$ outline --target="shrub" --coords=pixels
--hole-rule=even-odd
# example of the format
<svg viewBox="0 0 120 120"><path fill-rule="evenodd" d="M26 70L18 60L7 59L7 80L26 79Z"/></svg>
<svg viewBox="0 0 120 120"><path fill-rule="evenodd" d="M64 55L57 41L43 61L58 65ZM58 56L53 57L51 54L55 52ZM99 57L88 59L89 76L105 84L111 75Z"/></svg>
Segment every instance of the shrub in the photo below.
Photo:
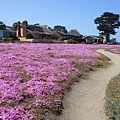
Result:
<svg viewBox="0 0 120 120"><path fill-rule="evenodd" d="M41 43L41 40L33 39L32 43Z"/></svg>
<svg viewBox="0 0 120 120"><path fill-rule="evenodd" d="M53 32L52 36L51 34L51 39L55 39L58 40L56 39L61 39L61 37L59 33L55 32Z"/></svg>
<svg viewBox="0 0 120 120"><path fill-rule="evenodd" d="M63 41L67 39L65 37L61 37L62 42Z"/></svg>
<svg viewBox="0 0 120 120"><path fill-rule="evenodd" d="M7 38L3 37L2 39L3 41L7 40Z"/></svg>
<svg viewBox="0 0 120 120"><path fill-rule="evenodd" d="M13 38L9 38L8 40L9 42L13 42Z"/></svg>
<svg viewBox="0 0 120 120"><path fill-rule="evenodd" d="M32 43L53 43L53 41L48 39L39 40L33 39Z"/></svg>
<svg viewBox="0 0 120 120"><path fill-rule="evenodd" d="M109 120L120 120L120 74L118 75L111 80L107 88L106 93L106 98L105 107L106 113L109 118Z"/></svg>
<svg viewBox="0 0 120 120"><path fill-rule="evenodd" d="M20 39L16 38L18 39L13 39L12 42L15 43L20 43Z"/></svg>
<svg viewBox="0 0 120 120"><path fill-rule="evenodd" d="M3 38L1 39L5 42L13 42L13 38Z"/></svg>
<svg viewBox="0 0 120 120"><path fill-rule="evenodd" d="M11 38L13 38L13 40L19 40L18 37L15 36Z"/></svg>
<svg viewBox="0 0 120 120"><path fill-rule="evenodd" d="M26 36L26 39L33 39L33 35L30 33L29 32Z"/></svg>
<svg viewBox="0 0 120 120"><path fill-rule="evenodd" d="M77 44L77 41L73 40L74 39L71 39L67 40L67 43L72 44Z"/></svg>
<svg viewBox="0 0 120 120"><path fill-rule="evenodd" d="M48 39L43 39L42 43L53 43L53 41Z"/></svg>
<svg viewBox="0 0 120 120"><path fill-rule="evenodd" d="M71 76L70 76L73 82L79 82L80 80L80 78L74 73L72 73Z"/></svg>
<svg viewBox="0 0 120 120"><path fill-rule="evenodd" d="M85 44L85 42L81 42L81 44Z"/></svg>
<svg viewBox="0 0 120 120"><path fill-rule="evenodd" d="M18 40L18 36L17 38L15 34L10 34L9 38L13 38L13 40Z"/></svg>

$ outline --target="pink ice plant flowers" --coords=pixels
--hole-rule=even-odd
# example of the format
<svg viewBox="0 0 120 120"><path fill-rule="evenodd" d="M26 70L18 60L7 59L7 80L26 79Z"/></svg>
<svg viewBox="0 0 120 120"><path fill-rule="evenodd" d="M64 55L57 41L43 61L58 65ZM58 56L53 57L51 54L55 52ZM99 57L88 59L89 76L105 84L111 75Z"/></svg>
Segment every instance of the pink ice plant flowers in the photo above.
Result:
<svg viewBox="0 0 120 120"><path fill-rule="evenodd" d="M35 114L31 114L30 109L26 108L29 106L20 106L19 103L28 97L28 96L35 99L33 101L30 106L35 105L36 107L40 107L43 106L48 109L54 101L56 106L60 106L61 104L61 98L64 92L64 88L60 85L60 83L66 81L71 85L72 81L70 75L73 71L77 74L75 75L80 75L81 73L74 65L74 60L78 60L78 62L90 63L90 64L95 66L96 62L94 58L101 56L93 49L106 48L112 48L112 46L102 45L83 45L77 44L79 45L57 44L0 44L0 117L4 120L31 120L35 118ZM18 103L18 105L16 105L16 104L12 106L13 103Z"/></svg>

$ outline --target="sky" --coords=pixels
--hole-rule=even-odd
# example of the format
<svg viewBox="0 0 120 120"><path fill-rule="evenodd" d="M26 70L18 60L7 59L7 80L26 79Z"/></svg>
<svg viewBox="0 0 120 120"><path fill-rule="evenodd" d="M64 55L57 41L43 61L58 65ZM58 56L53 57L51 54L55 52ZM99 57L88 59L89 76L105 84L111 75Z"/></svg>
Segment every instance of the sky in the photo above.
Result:
<svg viewBox="0 0 120 120"><path fill-rule="evenodd" d="M47 25L53 28L56 25L60 25L65 26L68 31L72 29L77 29L79 32L80 33L84 35L99 35L99 31L97 30L97 26L98 25L94 24L94 19L101 16L104 12L111 12L116 14L120 14L120 0L58 0L60 1L56 0L0 0L0 21L2 21L7 25L13 26L12 25L13 23L18 21L23 22L21 21L27 20L29 24L33 24L38 23L41 25ZM116 29L117 33L115 36L111 36L111 38L116 38L118 42L119 40L120 42L120 29Z"/></svg>

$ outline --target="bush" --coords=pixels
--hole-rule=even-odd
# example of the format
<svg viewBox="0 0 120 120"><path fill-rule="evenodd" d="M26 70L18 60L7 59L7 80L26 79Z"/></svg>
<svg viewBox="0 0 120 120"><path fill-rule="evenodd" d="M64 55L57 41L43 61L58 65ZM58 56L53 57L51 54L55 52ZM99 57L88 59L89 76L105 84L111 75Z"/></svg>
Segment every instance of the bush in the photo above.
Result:
<svg viewBox="0 0 120 120"><path fill-rule="evenodd" d="M7 40L7 38L3 37L2 40L3 41Z"/></svg>
<svg viewBox="0 0 120 120"><path fill-rule="evenodd" d="M32 43L42 43L42 41L37 39L33 39Z"/></svg>
<svg viewBox="0 0 120 120"><path fill-rule="evenodd" d="M48 39L43 39L42 43L53 43L53 41Z"/></svg>
<svg viewBox="0 0 120 120"><path fill-rule="evenodd" d="M109 118L109 120L120 120L120 74L118 75L111 80L107 88L106 93L106 98L105 107L106 113Z"/></svg>
<svg viewBox="0 0 120 120"><path fill-rule="evenodd" d="M80 78L74 73L72 73L71 76L70 76L73 82L79 82L80 80Z"/></svg>
<svg viewBox="0 0 120 120"><path fill-rule="evenodd" d="M2 38L3 42L8 42L6 43L10 42L13 42L13 38L3 38L5 37Z"/></svg>
<svg viewBox="0 0 120 120"><path fill-rule="evenodd" d="M29 32L26 36L26 39L33 39L33 35L30 33Z"/></svg>
<svg viewBox="0 0 120 120"><path fill-rule="evenodd" d="M73 40L74 39L71 39L67 40L67 43L70 44L77 44L77 41Z"/></svg>
<svg viewBox="0 0 120 120"><path fill-rule="evenodd" d="M18 36L17 38L15 34L10 34L9 38L13 38L13 40L18 40Z"/></svg>
<svg viewBox="0 0 120 120"><path fill-rule="evenodd" d="M39 40L35 39L33 39L32 43L53 43L53 41L48 39Z"/></svg>
<svg viewBox="0 0 120 120"><path fill-rule="evenodd" d="M13 40L19 40L18 37L15 36L11 38L13 38Z"/></svg>
<svg viewBox="0 0 120 120"><path fill-rule="evenodd" d="M14 39L13 38L12 43L20 43L20 39Z"/></svg>
<svg viewBox="0 0 120 120"><path fill-rule="evenodd" d="M61 37L62 42L63 41L67 39L65 37Z"/></svg>
<svg viewBox="0 0 120 120"><path fill-rule="evenodd" d="M13 38L11 38L7 39L11 42L13 42Z"/></svg>

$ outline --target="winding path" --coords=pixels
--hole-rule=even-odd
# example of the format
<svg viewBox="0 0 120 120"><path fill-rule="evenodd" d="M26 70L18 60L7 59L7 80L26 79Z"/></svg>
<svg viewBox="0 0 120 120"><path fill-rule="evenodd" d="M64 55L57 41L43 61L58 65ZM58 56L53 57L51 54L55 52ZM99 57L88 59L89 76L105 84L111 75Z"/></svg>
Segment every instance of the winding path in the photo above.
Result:
<svg viewBox="0 0 120 120"><path fill-rule="evenodd" d="M73 87L70 93L66 96L65 103L65 110L63 111L63 115L56 119L54 120L105 120L107 119L105 114L104 111L104 103L105 91L108 84L111 78L115 76L119 73L120 73L120 55L115 54L102 50L98 50L98 51L111 59L111 65L106 68L99 69L99 70L95 72L90 75L89 79L81 80L80 83L79 83L74 86Z"/></svg>

